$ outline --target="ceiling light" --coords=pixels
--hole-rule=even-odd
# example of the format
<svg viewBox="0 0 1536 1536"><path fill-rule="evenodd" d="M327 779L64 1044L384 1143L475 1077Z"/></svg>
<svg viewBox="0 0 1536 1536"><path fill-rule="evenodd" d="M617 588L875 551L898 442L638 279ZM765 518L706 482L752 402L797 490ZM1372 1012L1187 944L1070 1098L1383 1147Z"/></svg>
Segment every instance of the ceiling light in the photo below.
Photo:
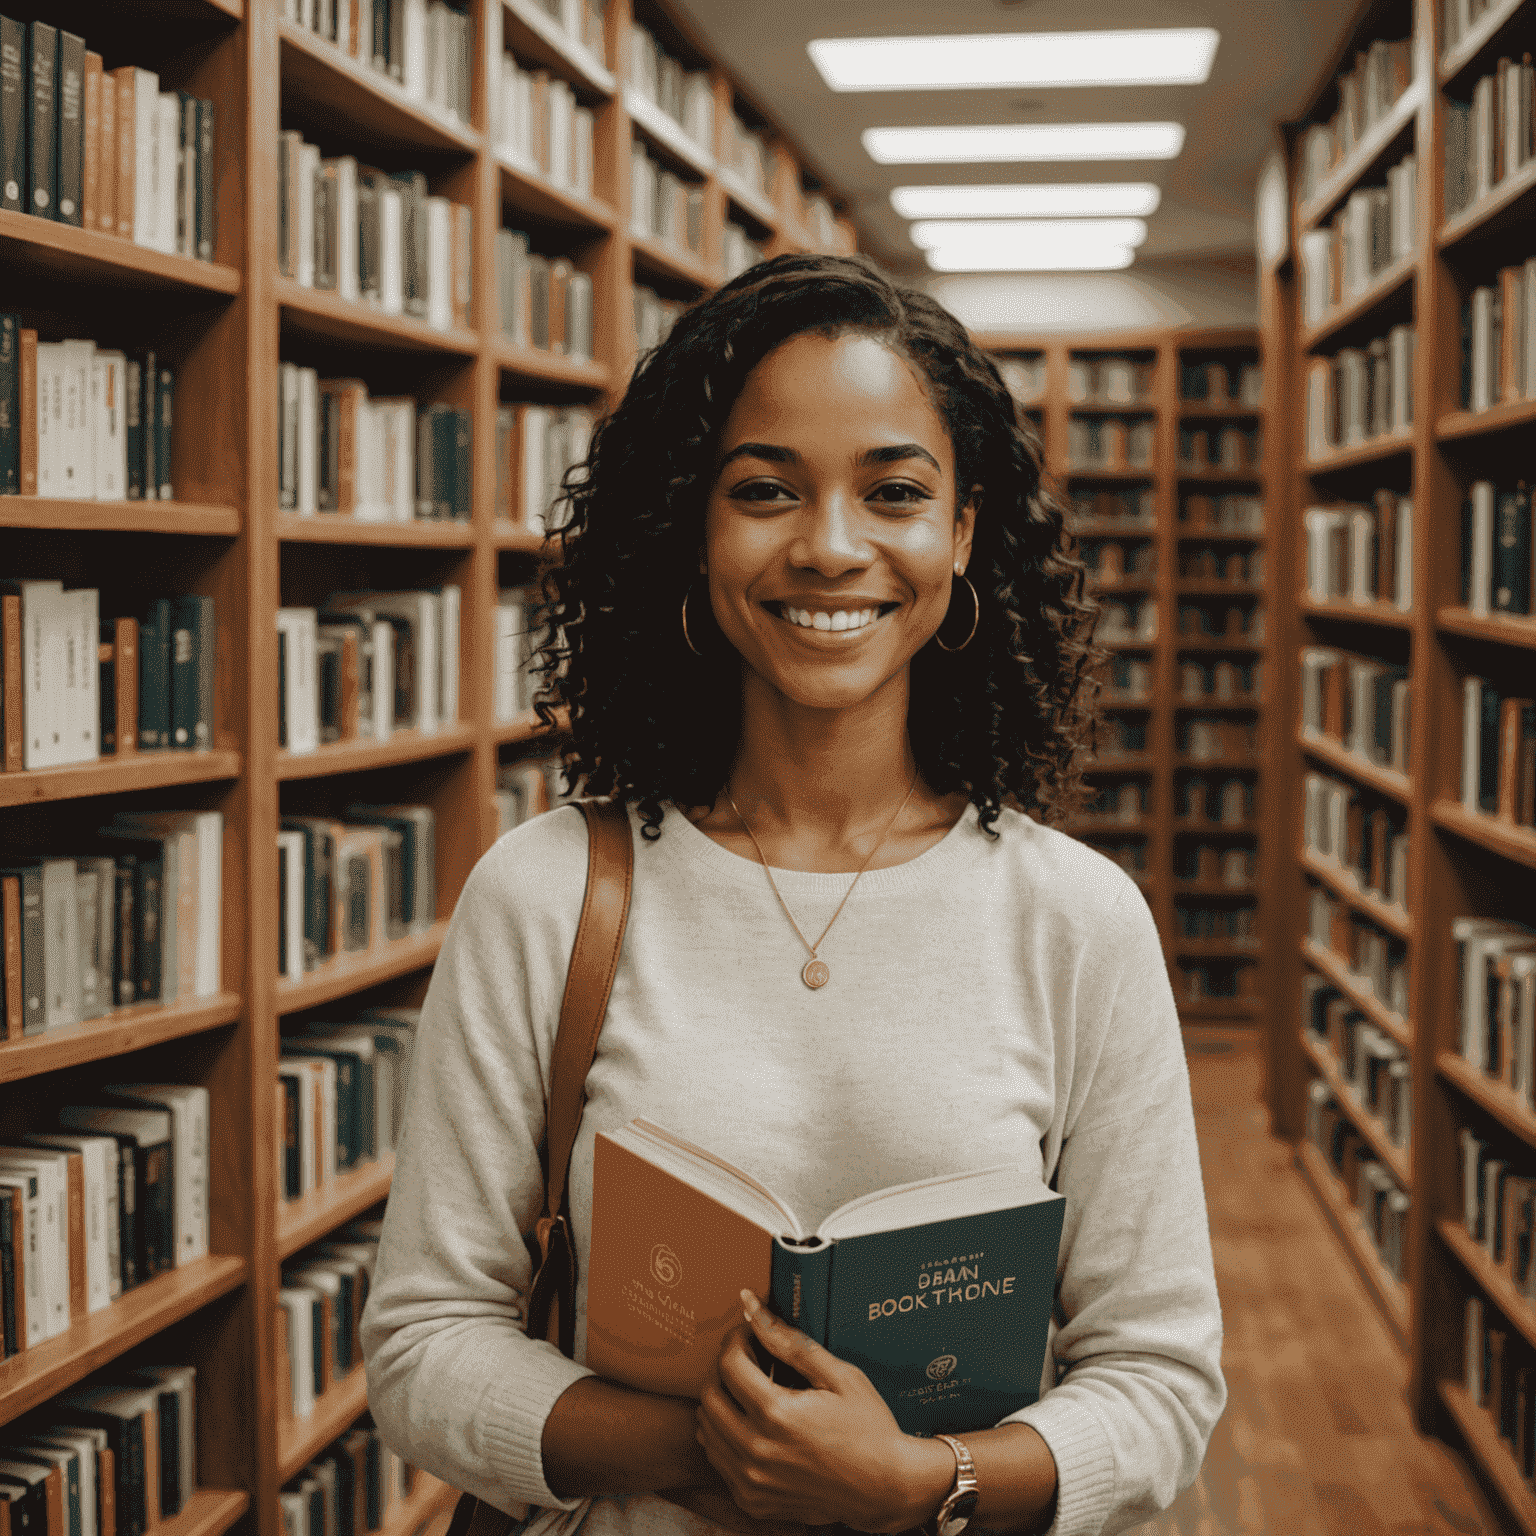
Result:
<svg viewBox="0 0 1536 1536"><path fill-rule="evenodd" d="M835 91L939 90L1055 86L1202 84L1208 79L1220 36L1213 28L1167 28L1084 32L983 34L979 35L818 39L807 44L810 57L827 85Z"/></svg>
<svg viewBox="0 0 1536 1536"><path fill-rule="evenodd" d="M1070 184L908 186L896 188L891 193L891 205L899 216L910 219L1010 217L1150 216L1160 204L1160 190L1151 183L1080 183Z"/></svg>
<svg viewBox="0 0 1536 1536"><path fill-rule="evenodd" d="M880 164L1166 159L1177 157L1183 147L1185 132L1181 123L1141 123L1049 124L938 127L887 127L864 130L861 141L873 160Z"/></svg>
<svg viewBox="0 0 1536 1536"><path fill-rule="evenodd" d="M929 268L937 272L1108 271L1125 269L1132 265L1135 253L1130 246L1103 246L1059 249L1052 251L1007 251L1001 248L974 248L956 245L928 250L925 254Z"/></svg>
<svg viewBox="0 0 1536 1536"><path fill-rule="evenodd" d="M915 245L927 249L973 244L989 244L1004 248L1040 248L1046 245L1139 246L1147 237L1147 226L1142 219L1121 218L1115 219L1047 220L930 220L913 223L908 232Z"/></svg>

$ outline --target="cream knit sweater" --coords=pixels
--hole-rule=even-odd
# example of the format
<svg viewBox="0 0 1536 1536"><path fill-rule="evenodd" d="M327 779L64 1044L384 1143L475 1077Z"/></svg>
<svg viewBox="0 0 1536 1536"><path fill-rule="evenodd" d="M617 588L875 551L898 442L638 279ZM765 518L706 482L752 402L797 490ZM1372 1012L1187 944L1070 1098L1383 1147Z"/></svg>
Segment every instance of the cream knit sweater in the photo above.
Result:
<svg viewBox="0 0 1536 1536"><path fill-rule="evenodd" d="M1039 1173L1067 1197L1051 1358L1059 1384L1017 1415L1045 1438L1059 1470L1056 1536L1089 1536L1146 1521L1193 1479L1225 1401L1219 1313L1183 1048L1159 942L1147 907L1128 876L1085 845L1006 811L989 839L970 808L942 841L911 862L866 874L823 949L833 979L814 994L799 979L805 955L758 866L723 849L672 810L655 842L635 834L636 870L629 924L572 1163L571 1198L581 1277L587 1274L593 1136L643 1114L732 1160L779 1192L809 1226L855 1195L899 1182L1012 1160ZM559 1501L544 1482L540 1437L552 1404L585 1370L585 1287L579 1287L575 1361L522 1332L520 1304L530 1276L523 1240L543 1202L539 1158L553 1041L585 881L586 833L581 815L566 807L505 835L480 861L460 898L423 1010L394 1182L363 1332L371 1409L387 1442L413 1463L504 1508L534 1504L533 1536L710 1536L722 1529L655 1496ZM848 886L848 874L774 873L803 930L817 933Z"/></svg>

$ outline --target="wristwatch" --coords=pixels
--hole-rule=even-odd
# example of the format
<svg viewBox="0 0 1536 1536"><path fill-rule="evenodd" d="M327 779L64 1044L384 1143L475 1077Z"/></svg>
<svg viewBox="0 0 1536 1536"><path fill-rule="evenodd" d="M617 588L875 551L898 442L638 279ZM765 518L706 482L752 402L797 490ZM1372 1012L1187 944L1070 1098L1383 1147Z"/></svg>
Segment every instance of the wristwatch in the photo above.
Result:
<svg viewBox="0 0 1536 1536"><path fill-rule="evenodd" d="M924 1536L959 1536L969 1523L979 1502L979 1487L971 1454L963 1442L948 1434L936 1434L934 1438L945 1441L954 1453L957 1465L954 1482L936 1514L921 1526Z"/></svg>

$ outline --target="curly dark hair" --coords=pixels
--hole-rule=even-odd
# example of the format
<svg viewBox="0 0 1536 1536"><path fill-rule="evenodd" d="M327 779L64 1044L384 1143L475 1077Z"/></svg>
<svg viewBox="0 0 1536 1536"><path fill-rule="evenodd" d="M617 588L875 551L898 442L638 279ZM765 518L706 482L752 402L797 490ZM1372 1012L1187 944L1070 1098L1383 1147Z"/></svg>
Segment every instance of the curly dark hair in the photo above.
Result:
<svg viewBox="0 0 1536 1536"><path fill-rule="evenodd" d="M873 335L917 366L951 435L960 490L982 486L969 573L980 596L975 639L957 654L926 645L911 662L909 729L914 756L927 785L942 794L964 791L989 833L1004 803L1051 820L1080 803L1079 748L1092 743L1095 605L1084 596L1084 571L1059 503L1043 484L1039 445L993 365L955 318L926 294L895 284L867 259L786 255L758 264L683 314L665 341L640 361L621 403L595 430L588 458L564 477L559 561L545 573L536 709L547 726L567 708L570 735L562 760L568 786L637 802L647 837L657 837L665 803L712 806L726 783L740 730L740 657L722 636L705 602L693 602L688 621L701 658L685 645L679 610L696 575L720 434L750 371L780 344L802 333Z"/></svg>

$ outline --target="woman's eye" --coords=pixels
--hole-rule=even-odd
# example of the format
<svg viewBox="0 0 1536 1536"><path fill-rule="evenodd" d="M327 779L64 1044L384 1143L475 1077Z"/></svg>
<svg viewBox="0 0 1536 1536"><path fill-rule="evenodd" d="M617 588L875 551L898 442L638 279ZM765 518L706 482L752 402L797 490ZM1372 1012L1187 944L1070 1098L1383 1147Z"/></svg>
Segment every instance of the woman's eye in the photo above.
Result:
<svg viewBox="0 0 1536 1536"><path fill-rule="evenodd" d="M920 485L908 482L888 482L876 488L871 498L882 505L891 506L911 506L934 499L932 493Z"/></svg>
<svg viewBox="0 0 1536 1536"><path fill-rule="evenodd" d="M773 481L750 481L733 489L731 495L738 500L759 503L764 503L791 496L786 488Z"/></svg>

